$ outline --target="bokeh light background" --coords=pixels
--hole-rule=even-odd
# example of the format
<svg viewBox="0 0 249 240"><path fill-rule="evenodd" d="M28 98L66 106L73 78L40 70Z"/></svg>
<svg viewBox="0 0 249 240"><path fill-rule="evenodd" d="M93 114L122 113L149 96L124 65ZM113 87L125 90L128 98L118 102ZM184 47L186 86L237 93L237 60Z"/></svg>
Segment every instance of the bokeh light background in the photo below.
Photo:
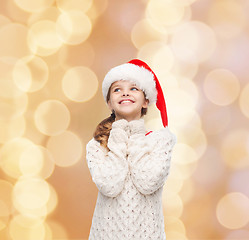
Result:
<svg viewBox="0 0 249 240"><path fill-rule="evenodd" d="M249 85L248 81L249 69L249 0L125 0L1 0L0 7L0 240L80 240L87 239L97 196L97 190L91 179L85 160L85 145L91 138L97 124L109 114L101 93L101 83L104 76L110 68L136 57L146 61L158 75L166 97L169 119L169 127L177 135L178 141L173 154L171 172L163 193L163 200L167 240L215 239L236 240L249 239ZM160 117L155 107L151 107L146 118L146 124L150 131L161 127Z"/></svg>

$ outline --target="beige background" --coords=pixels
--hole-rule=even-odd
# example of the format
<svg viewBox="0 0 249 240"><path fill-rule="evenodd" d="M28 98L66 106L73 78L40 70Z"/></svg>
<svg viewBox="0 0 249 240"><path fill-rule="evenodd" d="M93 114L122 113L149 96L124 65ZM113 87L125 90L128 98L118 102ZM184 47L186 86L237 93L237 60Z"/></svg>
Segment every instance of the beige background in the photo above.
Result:
<svg viewBox="0 0 249 240"><path fill-rule="evenodd" d="M46 0L42 1L24 0L1 0L0 11L0 239L7 240L72 240L87 239L97 196L97 190L91 179L85 157L85 145L91 138L97 124L110 114L103 100L101 89L102 80L109 69L137 57L147 62L157 75L164 91L167 104L170 130L176 134L178 140L172 159L171 173L164 189L163 198L166 234L168 240L221 239L249 239L249 192L248 188L249 174L249 86L248 82L249 38L248 18L249 4L247 0L150 0L125 1L109 0ZM146 125L149 131L162 128L157 109L152 105L146 117Z"/></svg>

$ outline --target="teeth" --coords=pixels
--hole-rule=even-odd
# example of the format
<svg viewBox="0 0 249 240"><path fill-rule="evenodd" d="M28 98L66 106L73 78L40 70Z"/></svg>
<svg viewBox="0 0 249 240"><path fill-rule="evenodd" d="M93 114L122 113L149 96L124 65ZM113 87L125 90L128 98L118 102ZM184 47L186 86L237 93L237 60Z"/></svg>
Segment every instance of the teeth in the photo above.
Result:
<svg viewBox="0 0 249 240"><path fill-rule="evenodd" d="M129 100L125 100L120 103L128 103L133 102Z"/></svg>

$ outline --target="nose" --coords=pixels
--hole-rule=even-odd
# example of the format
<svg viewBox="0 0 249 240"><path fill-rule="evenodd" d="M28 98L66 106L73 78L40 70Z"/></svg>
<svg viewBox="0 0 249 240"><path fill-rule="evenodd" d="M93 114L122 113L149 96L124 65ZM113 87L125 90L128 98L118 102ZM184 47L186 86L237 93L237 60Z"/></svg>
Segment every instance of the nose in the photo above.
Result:
<svg viewBox="0 0 249 240"><path fill-rule="evenodd" d="M123 93L123 96L129 96L129 93Z"/></svg>

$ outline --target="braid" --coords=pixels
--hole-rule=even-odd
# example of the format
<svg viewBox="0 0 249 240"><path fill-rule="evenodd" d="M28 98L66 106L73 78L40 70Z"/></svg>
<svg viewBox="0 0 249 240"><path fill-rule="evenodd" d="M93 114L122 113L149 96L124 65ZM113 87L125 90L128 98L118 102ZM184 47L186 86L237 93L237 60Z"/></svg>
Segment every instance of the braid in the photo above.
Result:
<svg viewBox="0 0 249 240"><path fill-rule="evenodd" d="M107 144L111 129L112 129L112 124L115 120L115 114L116 113L112 112L111 116L110 116L102 121L103 122L100 122L96 129L94 133L94 139L100 143L100 144L108 149Z"/></svg>

